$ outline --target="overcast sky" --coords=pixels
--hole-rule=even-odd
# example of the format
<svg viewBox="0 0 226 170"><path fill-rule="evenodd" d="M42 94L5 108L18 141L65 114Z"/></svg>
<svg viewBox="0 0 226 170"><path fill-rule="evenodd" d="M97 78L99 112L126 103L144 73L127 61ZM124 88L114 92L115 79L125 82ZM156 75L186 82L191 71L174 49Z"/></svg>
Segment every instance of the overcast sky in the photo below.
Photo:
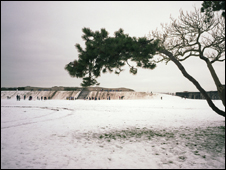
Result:
<svg viewBox="0 0 226 170"><path fill-rule="evenodd" d="M23 1L19 2L13 1L1 1L1 87L19 87L26 86L49 87L56 86L79 87L83 79L72 78L64 68L64 66L78 57L78 52L74 45L79 42L84 48L84 42L81 37L82 35L82 28L87 27L94 31L104 28L113 36L114 32L123 27L125 33L131 36L140 37L147 35L151 31L157 28L161 28L160 23L170 23L170 15L176 19L179 15L179 10L188 11L194 11L194 6L201 8L202 1L139 1L116 1L110 2L102 1L98 2L78 1L47 1ZM170 62L166 65L163 63L158 64L154 70L138 69L137 75L133 75L129 73L129 68L125 66L125 71L118 75L111 73L102 74L100 78L97 79L101 87L115 88L120 87L132 88L136 91L168 92L187 91L198 91L192 83L183 76L174 63ZM205 63L196 58L190 59L182 63L187 71L198 81L205 90L216 90L216 88ZM213 65L219 77L221 83L225 84L225 62L221 63L217 63Z"/></svg>

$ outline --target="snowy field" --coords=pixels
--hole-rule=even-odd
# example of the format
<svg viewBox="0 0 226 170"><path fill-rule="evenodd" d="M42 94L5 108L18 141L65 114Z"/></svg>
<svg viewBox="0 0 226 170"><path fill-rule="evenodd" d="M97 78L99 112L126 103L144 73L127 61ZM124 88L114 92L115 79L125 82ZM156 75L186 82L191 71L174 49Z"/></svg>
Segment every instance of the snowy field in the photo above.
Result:
<svg viewBox="0 0 226 170"><path fill-rule="evenodd" d="M24 100L16 101L16 98L6 99L1 100L1 168L6 169L10 168L25 169L46 169L48 168L67 169L90 168L88 169L111 168L195 168L204 168L213 169L220 168L225 169L225 121L224 117L217 115L207 104L206 100L183 99L178 97L165 95L161 94L152 99L146 100L47 100L40 100L32 101ZM214 103L224 111L224 107L220 100L215 100ZM159 99L162 95L163 100Z"/></svg>

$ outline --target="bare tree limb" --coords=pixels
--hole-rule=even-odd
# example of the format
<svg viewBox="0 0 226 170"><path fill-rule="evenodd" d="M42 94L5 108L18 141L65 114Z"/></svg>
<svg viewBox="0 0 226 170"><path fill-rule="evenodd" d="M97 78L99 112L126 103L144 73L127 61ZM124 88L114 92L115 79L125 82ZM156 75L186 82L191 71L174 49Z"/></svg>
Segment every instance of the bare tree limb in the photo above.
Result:
<svg viewBox="0 0 226 170"><path fill-rule="evenodd" d="M225 20L223 17L216 15L215 17L213 13L210 19L204 14L195 8L194 12L187 13L185 14L181 9L179 19L174 19L171 17L171 24L161 24L162 30L159 31L157 30L150 35L150 37L160 40L159 47L163 50L170 52L170 56L172 55L173 57L169 57L168 53L163 53L162 55L158 55L163 58L157 58L159 59L154 61L158 62L167 62L172 61L176 64L177 63L185 60L191 57L198 57L206 63L208 68L215 83L219 95L221 99L223 104L225 105L225 95L222 89L224 89L214 69L212 64L215 62L221 62L225 61ZM183 74L188 79L187 75L188 74ZM204 90L198 88L200 92ZM189 80L194 82L192 79Z"/></svg>

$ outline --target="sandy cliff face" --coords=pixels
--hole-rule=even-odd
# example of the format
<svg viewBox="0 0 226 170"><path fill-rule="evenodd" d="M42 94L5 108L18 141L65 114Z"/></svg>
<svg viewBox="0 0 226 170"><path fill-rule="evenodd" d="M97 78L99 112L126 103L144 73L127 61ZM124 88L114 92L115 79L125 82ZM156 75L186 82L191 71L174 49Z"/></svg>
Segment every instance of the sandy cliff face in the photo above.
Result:
<svg viewBox="0 0 226 170"><path fill-rule="evenodd" d="M89 97L97 97L98 100L100 97L101 101L102 99L106 99L110 97L110 99L114 99L112 100L118 99L120 98L124 100L133 99L149 99L154 97L156 95L152 95L148 93L144 92L135 92L131 91L117 92L110 92L100 91L102 92L95 91L91 91L88 96Z"/></svg>
<svg viewBox="0 0 226 170"><path fill-rule="evenodd" d="M77 99L81 91L1 91L1 99L7 99L7 96L11 98L16 100L16 96L19 95L22 101L23 99L24 101L24 95L26 95L26 100L28 100L28 96L32 96L33 100L37 100L37 96L40 100L41 97L45 98L44 97L48 98L58 100L66 100L67 97L73 97ZM110 97L111 100L119 100L119 98L124 99L122 100L135 99L148 99L155 98L156 96L156 94L152 94L144 92L124 91L113 92L103 91L89 91L89 92L86 97L86 99L90 97L91 98L95 98L102 100L106 100Z"/></svg>

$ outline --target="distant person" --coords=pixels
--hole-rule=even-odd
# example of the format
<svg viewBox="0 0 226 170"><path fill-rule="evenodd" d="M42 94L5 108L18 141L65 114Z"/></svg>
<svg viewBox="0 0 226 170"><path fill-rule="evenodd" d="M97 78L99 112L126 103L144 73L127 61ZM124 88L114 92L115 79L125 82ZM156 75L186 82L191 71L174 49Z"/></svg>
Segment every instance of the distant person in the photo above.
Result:
<svg viewBox="0 0 226 170"><path fill-rule="evenodd" d="M26 99L26 95L24 95L24 101Z"/></svg>
<svg viewBox="0 0 226 170"><path fill-rule="evenodd" d="M162 96L161 99L162 101Z"/></svg>
<svg viewBox="0 0 226 170"><path fill-rule="evenodd" d="M41 100L43 100L43 96L41 96Z"/></svg>

